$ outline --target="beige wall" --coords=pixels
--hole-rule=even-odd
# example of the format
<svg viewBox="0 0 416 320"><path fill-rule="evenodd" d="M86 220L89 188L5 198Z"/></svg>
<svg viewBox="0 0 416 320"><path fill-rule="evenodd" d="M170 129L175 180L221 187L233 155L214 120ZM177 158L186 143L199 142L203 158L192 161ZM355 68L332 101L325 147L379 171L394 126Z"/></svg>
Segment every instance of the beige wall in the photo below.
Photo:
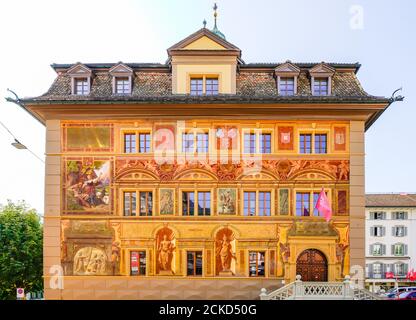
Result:
<svg viewBox="0 0 416 320"><path fill-rule="evenodd" d="M365 268L365 189L364 166L365 157L364 142L364 121L351 121L350 124L350 202L350 266L358 265Z"/></svg>
<svg viewBox="0 0 416 320"><path fill-rule="evenodd" d="M189 93L190 87L190 77L203 75L208 76L218 76L219 80L219 93L234 94L236 93L236 66L237 64L236 57L191 56L178 56L176 57L172 57L172 93L186 94Z"/></svg>
<svg viewBox="0 0 416 320"><path fill-rule="evenodd" d="M61 199L60 195L61 167L61 159L59 154L61 150L61 132L59 120L48 120L46 123L46 154L45 177L45 202L44 225L44 276L50 275L50 268L54 265L61 265L60 256L60 207ZM53 290L49 289L49 278L45 276L45 299L49 299L55 297L58 290Z"/></svg>

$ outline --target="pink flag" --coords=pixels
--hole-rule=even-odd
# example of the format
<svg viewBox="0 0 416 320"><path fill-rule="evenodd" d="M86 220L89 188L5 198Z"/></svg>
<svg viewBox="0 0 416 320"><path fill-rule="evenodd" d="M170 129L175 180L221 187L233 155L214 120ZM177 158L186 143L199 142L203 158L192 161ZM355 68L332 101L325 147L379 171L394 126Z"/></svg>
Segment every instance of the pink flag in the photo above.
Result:
<svg viewBox="0 0 416 320"><path fill-rule="evenodd" d="M315 207L325 218L328 223L332 216L332 211L331 206L324 190L324 188L322 188L322 189L319 196L317 201Z"/></svg>

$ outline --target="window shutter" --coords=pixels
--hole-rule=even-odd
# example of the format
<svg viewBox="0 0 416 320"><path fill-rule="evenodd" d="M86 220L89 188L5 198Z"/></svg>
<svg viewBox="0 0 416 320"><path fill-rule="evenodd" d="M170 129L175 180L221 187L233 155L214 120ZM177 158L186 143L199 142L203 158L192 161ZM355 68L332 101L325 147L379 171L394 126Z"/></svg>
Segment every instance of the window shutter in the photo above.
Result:
<svg viewBox="0 0 416 320"><path fill-rule="evenodd" d="M408 245L405 244L404 247L404 255L407 255L408 253Z"/></svg>
<svg viewBox="0 0 416 320"><path fill-rule="evenodd" d="M386 212L382 212L382 219L385 220L386 218Z"/></svg>
<svg viewBox="0 0 416 320"><path fill-rule="evenodd" d="M392 236L395 236L396 234L396 227L392 227Z"/></svg>
<svg viewBox="0 0 416 320"><path fill-rule="evenodd" d="M404 218L406 221L408 218L408 212L405 212L404 215L403 219Z"/></svg>
<svg viewBox="0 0 416 320"><path fill-rule="evenodd" d="M395 254L394 250L395 246L394 244L392 245L391 246L391 255L394 255Z"/></svg>
<svg viewBox="0 0 416 320"><path fill-rule="evenodd" d="M404 231L403 236L407 236L407 227L404 227Z"/></svg>
<svg viewBox="0 0 416 320"><path fill-rule="evenodd" d="M382 263L381 264L381 269L380 267L381 271L381 274L384 275L385 273L386 265Z"/></svg>
<svg viewBox="0 0 416 320"><path fill-rule="evenodd" d="M381 236L385 236L385 227L381 227Z"/></svg>
<svg viewBox="0 0 416 320"><path fill-rule="evenodd" d="M369 254L372 255L373 255L373 245L370 245Z"/></svg>
<svg viewBox="0 0 416 320"><path fill-rule="evenodd" d="M374 212L370 212L370 220L374 220Z"/></svg>
<svg viewBox="0 0 416 320"><path fill-rule="evenodd" d="M407 274L408 270L408 264L404 264L403 268L405 276Z"/></svg>
<svg viewBox="0 0 416 320"><path fill-rule="evenodd" d="M374 236L374 227L370 227L370 235L373 236Z"/></svg>
<svg viewBox="0 0 416 320"><path fill-rule="evenodd" d="M381 247L383 256L386 252L386 245L382 244Z"/></svg>

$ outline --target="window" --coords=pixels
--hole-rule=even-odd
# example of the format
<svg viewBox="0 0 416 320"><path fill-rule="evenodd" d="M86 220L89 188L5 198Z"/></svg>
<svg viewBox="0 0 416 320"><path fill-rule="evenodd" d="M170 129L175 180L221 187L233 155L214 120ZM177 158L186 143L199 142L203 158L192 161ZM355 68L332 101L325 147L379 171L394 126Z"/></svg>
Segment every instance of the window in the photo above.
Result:
<svg viewBox="0 0 416 320"><path fill-rule="evenodd" d="M382 226L374 226L370 228L370 230L371 236L378 237L383 237L385 234L385 228Z"/></svg>
<svg viewBox="0 0 416 320"><path fill-rule="evenodd" d="M324 96L328 95L328 78L314 78L313 89L313 94L317 96Z"/></svg>
<svg viewBox="0 0 416 320"><path fill-rule="evenodd" d="M118 94L124 95L126 94L130 94L131 92L131 88L130 79L127 77L116 77L115 80L115 93Z"/></svg>
<svg viewBox="0 0 416 320"><path fill-rule="evenodd" d="M139 192L139 212L140 216L150 216L152 215L153 205L152 196L152 192L146 191L143 191Z"/></svg>
<svg viewBox="0 0 416 320"><path fill-rule="evenodd" d="M149 153L150 151L151 142L150 133L139 133L139 152L142 153Z"/></svg>
<svg viewBox="0 0 416 320"><path fill-rule="evenodd" d="M196 152L199 153L208 153L208 137L209 137L208 133L197 133L196 136Z"/></svg>
<svg viewBox="0 0 416 320"><path fill-rule="evenodd" d="M187 275L190 276L202 276L202 260L203 254L202 256L202 251L188 251L187 254Z"/></svg>
<svg viewBox="0 0 416 320"><path fill-rule="evenodd" d="M182 134L182 152L189 153L208 153L209 149L209 134L206 132L187 132Z"/></svg>
<svg viewBox="0 0 416 320"><path fill-rule="evenodd" d="M198 215L201 216L209 216L211 212L211 192L197 192L198 200Z"/></svg>
<svg viewBox="0 0 416 320"><path fill-rule="evenodd" d="M318 210L317 208L316 210L316 205L319 198L320 192L314 192L313 195L313 215L316 216L322 216L322 215Z"/></svg>
<svg viewBox="0 0 416 320"><path fill-rule="evenodd" d="M308 154L312 153L311 140L312 142L312 135L310 134L300 134L300 153L303 154Z"/></svg>
<svg viewBox="0 0 416 320"><path fill-rule="evenodd" d="M407 265L403 263L395 263L394 265L393 263L394 273L397 276L402 276L406 275L406 273Z"/></svg>
<svg viewBox="0 0 416 320"><path fill-rule="evenodd" d="M134 191L126 191L123 193L123 197L124 209L123 207L124 216L136 216L136 192Z"/></svg>
<svg viewBox="0 0 416 320"><path fill-rule="evenodd" d="M265 276L265 252L249 252L249 276L253 277L260 276Z"/></svg>
<svg viewBox="0 0 416 320"><path fill-rule="evenodd" d="M316 134L314 135L315 143L315 153L320 154L326 154L327 152L327 135L325 134Z"/></svg>
<svg viewBox="0 0 416 320"><path fill-rule="evenodd" d="M193 95L202 95L203 93L203 78L191 78L190 83L190 94Z"/></svg>
<svg viewBox="0 0 416 320"><path fill-rule="evenodd" d="M74 93L77 95L88 95L90 92L89 83L88 78L78 78L74 79L75 84L74 89Z"/></svg>
<svg viewBox="0 0 416 320"><path fill-rule="evenodd" d="M392 235L396 237L403 237L407 235L407 228L404 226L395 226L391 229L393 229Z"/></svg>
<svg viewBox="0 0 416 320"><path fill-rule="evenodd" d="M408 219L408 215L407 212L401 211L397 211L399 212L392 212L392 218L395 220L404 220Z"/></svg>
<svg viewBox="0 0 416 320"><path fill-rule="evenodd" d="M206 95L218 95L218 78L206 78L206 82L205 89Z"/></svg>
<svg viewBox="0 0 416 320"><path fill-rule="evenodd" d="M124 152L127 153L135 153L136 151L136 134L134 133L125 133L124 136Z"/></svg>
<svg viewBox="0 0 416 320"><path fill-rule="evenodd" d="M130 274L133 275L146 275L146 252L144 251L131 251L130 254Z"/></svg>
<svg viewBox="0 0 416 320"><path fill-rule="evenodd" d="M262 216L270 216L271 214L271 193L269 192L260 192L258 193L259 197L259 215Z"/></svg>
<svg viewBox="0 0 416 320"><path fill-rule="evenodd" d="M296 193L296 216L310 216L310 194L309 192L305 193L301 192L300 193Z"/></svg>
<svg viewBox="0 0 416 320"><path fill-rule="evenodd" d="M279 94L283 96L293 96L294 94L294 78L292 77L280 77L279 82Z"/></svg>
<svg viewBox="0 0 416 320"><path fill-rule="evenodd" d="M370 218L373 220L382 220L386 219L386 212L376 211L378 212L370 212Z"/></svg>
<svg viewBox="0 0 416 320"><path fill-rule="evenodd" d="M263 133L259 135L260 143L260 153L265 154L270 154L271 152L271 134L269 133Z"/></svg>
<svg viewBox="0 0 416 320"><path fill-rule="evenodd" d="M376 274L381 274L382 272L382 264L380 263L374 263L373 266L373 273Z"/></svg>
<svg viewBox="0 0 416 320"><path fill-rule="evenodd" d="M378 256L383 255L385 252L385 246L382 244L374 244L370 246L370 251L371 255Z"/></svg>
<svg viewBox="0 0 416 320"><path fill-rule="evenodd" d="M396 244L392 245L392 255L399 256L403 256L407 254L407 246L404 244L398 243L400 244Z"/></svg>
<svg viewBox="0 0 416 320"><path fill-rule="evenodd" d="M182 152L193 152L194 150L194 137L193 133L183 133L182 136Z"/></svg>
<svg viewBox="0 0 416 320"><path fill-rule="evenodd" d="M244 153L256 153L256 134L254 133L245 133L244 136Z"/></svg>
<svg viewBox="0 0 416 320"><path fill-rule="evenodd" d="M256 214L256 192L244 192L244 215L247 216L255 216Z"/></svg>
<svg viewBox="0 0 416 320"><path fill-rule="evenodd" d="M182 214L185 216L192 216L194 215L195 205L195 193L193 192L183 192L182 195Z"/></svg>
<svg viewBox="0 0 416 320"><path fill-rule="evenodd" d="M272 137L271 133L257 133L249 132L251 133L246 132L248 133L244 133L244 153L249 154L261 153L262 154L270 154L272 150ZM257 145L257 140L258 142L258 148Z"/></svg>
<svg viewBox="0 0 416 320"><path fill-rule="evenodd" d="M207 216L211 215L211 191L189 191L191 192L185 191L187 192L182 192L182 214L185 216L194 216L196 212L198 216ZM195 203L195 199L197 199L197 203Z"/></svg>

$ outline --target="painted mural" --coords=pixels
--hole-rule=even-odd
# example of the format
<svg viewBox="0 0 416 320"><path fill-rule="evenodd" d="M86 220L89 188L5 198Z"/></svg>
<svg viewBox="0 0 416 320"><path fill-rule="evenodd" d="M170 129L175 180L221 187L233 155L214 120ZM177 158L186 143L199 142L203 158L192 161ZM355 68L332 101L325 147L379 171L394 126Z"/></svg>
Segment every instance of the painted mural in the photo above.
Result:
<svg viewBox="0 0 416 320"><path fill-rule="evenodd" d="M230 188L222 188L218 189L218 206L217 210L218 214L236 214L237 201L236 196L236 189Z"/></svg>
<svg viewBox="0 0 416 320"><path fill-rule="evenodd" d="M65 184L66 192L66 212L83 212L88 211L101 212L110 210L110 161L106 160L98 160L90 158L84 158L80 160L68 160L66 163L66 180Z"/></svg>
<svg viewBox="0 0 416 320"><path fill-rule="evenodd" d="M160 209L160 214L164 215L167 214L174 214L175 203L174 196L174 189L160 189L160 203L159 201Z"/></svg>

